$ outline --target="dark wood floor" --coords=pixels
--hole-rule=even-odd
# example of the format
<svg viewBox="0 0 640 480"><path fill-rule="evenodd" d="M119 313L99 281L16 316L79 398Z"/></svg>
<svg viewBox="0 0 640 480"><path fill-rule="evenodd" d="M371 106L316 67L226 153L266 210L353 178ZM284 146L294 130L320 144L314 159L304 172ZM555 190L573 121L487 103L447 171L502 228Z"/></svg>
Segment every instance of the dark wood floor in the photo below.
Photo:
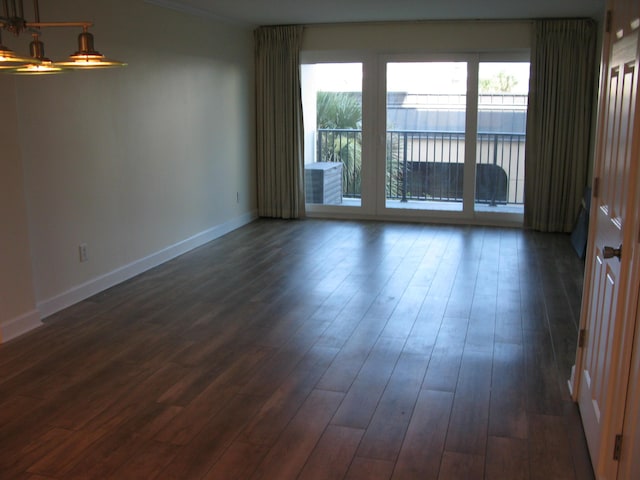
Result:
<svg viewBox="0 0 640 480"><path fill-rule="evenodd" d="M593 479L577 409L568 396L566 382L574 358L583 266L570 247L568 237L504 229L307 220L292 222L261 220L49 318L46 326L0 347L0 479L366 479Z"/></svg>

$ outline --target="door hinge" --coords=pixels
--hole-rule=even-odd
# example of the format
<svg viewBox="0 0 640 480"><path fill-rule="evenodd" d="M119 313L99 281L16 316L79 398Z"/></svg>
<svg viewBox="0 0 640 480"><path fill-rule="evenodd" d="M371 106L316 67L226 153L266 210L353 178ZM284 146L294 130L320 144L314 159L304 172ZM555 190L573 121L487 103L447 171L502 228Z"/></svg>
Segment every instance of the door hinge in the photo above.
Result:
<svg viewBox="0 0 640 480"><path fill-rule="evenodd" d="M611 32L612 24L612 10L608 10L606 13L605 26L605 33L609 33Z"/></svg>
<svg viewBox="0 0 640 480"><path fill-rule="evenodd" d="M617 461L620 460L621 453L622 441L623 438L621 434L617 434L615 438L614 450L613 455L613 459Z"/></svg>
<svg viewBox="0 0 640 480"><path fill-rule="evenodd" d="M578 342L578 346L579 348L583 348L585 344L586 340L586 329L582 329L579 331Z"/></svg>
<svg viewBox="0 0 640 480"><path fill-rule="evenodd" d="M594 198L598 198L599 195L600 179L599 177L595 177L593 181L592 192L592 197Z"/></svg>

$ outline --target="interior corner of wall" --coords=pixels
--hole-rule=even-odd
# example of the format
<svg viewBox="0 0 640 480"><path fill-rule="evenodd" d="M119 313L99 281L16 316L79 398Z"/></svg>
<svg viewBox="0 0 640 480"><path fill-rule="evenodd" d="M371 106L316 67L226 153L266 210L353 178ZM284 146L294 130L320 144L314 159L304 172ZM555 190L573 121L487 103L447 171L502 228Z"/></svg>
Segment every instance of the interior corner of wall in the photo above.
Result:
<svg viewBox="0 0 640 480"><path fill-rule="evenodd" d="M40 314L36 309L29 312L0 323L0 344L5 343L38 327L42 325Z"/></svg>

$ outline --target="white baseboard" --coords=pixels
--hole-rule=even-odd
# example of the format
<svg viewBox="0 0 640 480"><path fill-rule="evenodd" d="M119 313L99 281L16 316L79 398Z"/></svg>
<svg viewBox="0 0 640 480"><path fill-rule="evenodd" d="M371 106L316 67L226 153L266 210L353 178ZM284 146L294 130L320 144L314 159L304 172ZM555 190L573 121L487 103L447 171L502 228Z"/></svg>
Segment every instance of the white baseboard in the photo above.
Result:
<svg viewBox="0 0 640 480"><path fill-rule="evenodd" d="M40 314L36 309L27 313L13 319L7 321L0 324L0 343L4 343L13 339L25 333L42 325Z"/></svg>
<svg viewBox="0 0 640 480"><path fill-rule="evenodd" d="M204 231L150 255L79 285L51 298L38 302L37 307L42 319L45 318L72 305L157 266L252 222L257 218L257 212L250 212Z"/></svg>

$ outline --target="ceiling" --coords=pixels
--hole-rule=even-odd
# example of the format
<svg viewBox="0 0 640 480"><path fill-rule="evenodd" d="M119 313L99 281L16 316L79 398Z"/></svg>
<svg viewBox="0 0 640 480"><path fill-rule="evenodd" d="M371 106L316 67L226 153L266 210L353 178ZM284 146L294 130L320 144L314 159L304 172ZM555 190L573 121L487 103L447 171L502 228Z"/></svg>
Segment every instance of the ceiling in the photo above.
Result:
<svg viewBox="0 0 640 480"><path fill-rule="evenodd" d="M269 0L145 0L150 3L230 22L252 25L301 24L356 22L473 19L514 19L556 17L587 17L600 18L604 10L605 0Z"/></svg>

